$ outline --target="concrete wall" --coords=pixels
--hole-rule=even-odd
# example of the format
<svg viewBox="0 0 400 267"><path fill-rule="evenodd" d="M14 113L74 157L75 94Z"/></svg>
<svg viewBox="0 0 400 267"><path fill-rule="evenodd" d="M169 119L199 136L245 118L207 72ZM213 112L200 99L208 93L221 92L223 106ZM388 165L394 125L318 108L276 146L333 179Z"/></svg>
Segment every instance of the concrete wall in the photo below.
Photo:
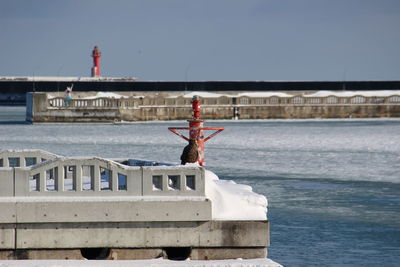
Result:
<svg viewBox="0 0 400 267"><path fill-rule="evenodd" d="M267 246L269 246L269 221L224 221L186 222L147 222L135 223L131 222L107 223L53 223L39 224L1 225L0 234L0 259L83 259L79 249L90 248L111 248L111 253L107 255L107 259L145 259L161 257L168 257L168 248L178 249L183 248L189 248L189 255L192 260L206 260L247 258L265 258L267 254Z"/></svg>
<svg viewBox="0 0 400 267"><path fill-rule="evenodd" d="M294 119L313 118L363 118L386 117L400 117L400 105L364 105L361 104L357 105L345 105L323 106L319 105L311 106L300 105L286 106L238 107L239 119L274 119L278 118L287 119L296 118Z"/></svg>
<svg viewBox="0 0 400 267"><path fill-rule="evenodd" d="M268 223L264 221L220 221L198 222L153 222L131 223L115 223L111 224L105 223L84 223L80 225L76 224L24 224L16 229L19 233L16 246L21 249L28 248L73 248L96 247L141 247L145 248L154 247L169 247L173 246L184 247L265 247L269 245L268 232Z"/></svg>
<svg viewBox="0 0 400 267"><path fill-rule="evenodd" d="M216 98L202 98L202 119L258 119L281 118L359 118L382 117L400 117L400 96L396 95L385 97L366 97L362 96L342 97L331 96L325 97L308 97L300 95L290 97L250 97L246 96L236 97L223 96ZM27 120L33 122L103 122L126 121L169 120L183 120L190 119L192 115L191 99L176 95L178 92L168 94L164 93L122 92L128 97L119 99L107 98L83 99L95 93L95 92L76 93L73 100L66 103L62 97L53 93L51 100L46 93L29 93L27 98L30 102L27 106Z"/></svg>

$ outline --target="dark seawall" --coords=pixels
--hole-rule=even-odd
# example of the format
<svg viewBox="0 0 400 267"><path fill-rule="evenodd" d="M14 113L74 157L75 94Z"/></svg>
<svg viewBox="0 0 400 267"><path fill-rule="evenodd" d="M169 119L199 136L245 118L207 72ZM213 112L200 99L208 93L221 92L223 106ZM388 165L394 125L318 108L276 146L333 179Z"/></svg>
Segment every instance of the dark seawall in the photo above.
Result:
<svg viewBox="0 0 400 267"><path fill-rule="evenodd" d="M400 90L400 81L191 81L187 82L183 81L84 81L27 81L2 79L0 82L0 103L11 104L25 104L25 96L27 92L61 92L73 84L73 90L82 92L89 91L145 91L152 92L159 91L163 92L172 91L272 91L314 91L327 90L331 91L346 90Z"/></svg>
<svg viewBox="0 0 400 267"><path fill-rule="evenodd" d="M192 81L188 82L180 81L129 81L125 82L119 81L76 81L72 82L58 81L0 81L0 93L23 93L37 91L45 92L64 91L68 85L74 84L73 91L182 91L186 90L191 91L308 91L331 90L335 91L340 90L396 90L400 89L400 81L304 81Z"/></svg>

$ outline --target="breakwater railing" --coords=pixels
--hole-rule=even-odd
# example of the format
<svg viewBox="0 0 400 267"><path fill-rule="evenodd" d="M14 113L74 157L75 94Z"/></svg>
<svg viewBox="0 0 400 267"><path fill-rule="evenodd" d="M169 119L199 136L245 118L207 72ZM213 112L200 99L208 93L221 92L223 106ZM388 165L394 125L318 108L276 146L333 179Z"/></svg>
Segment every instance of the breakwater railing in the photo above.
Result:
<svg viewBox="0 0 400 267"><path fill-rule="evenodd" d="M119 99L107 98L83 99L66 99L62 97L59 97L51 99L48 100L48 104L49 108L62 108L60 107L66 108L70 107L71 108L108 108L106 109L118 108L122 107L125 103Z"/></svg>
<svg viewBox="0 0 400 267"><path fill-rule="evenodd" d="M41 162L58 157L57 155L41 150L0 150L0 167L25 167L35 165Z"/></svg>
<svg viewBox="0 0 400 267"><path fill-rule="evenodd" d="M241 105L341 105L374 104L372 105L381 104L400 104L400 95L395 95L384 97L370 97L359 95L348 97L342 97L331 95L332 96L320 97L297 96L289 97L277 97L275 96L262 98L258 97L254 98L245 96L239 98L237 103Z"/></svg>
<svg viewBox="0 0 400 267"><path fill-rule="evenodd" d="M48 155L50 159L34 164L25 164L26 167L19 167L14 163L14 167L4 166L0 168L0 197L5 196L103 196L107 195L114 196L200 196L205 197L205 190L204 169L196 166L127 166L108 159L98 158L79 158L61 157L42 151L37 151L38 154L34 155L34 151L28 152L22 150L18 156L18 151L0 151L0 155L12 156L16 159L29 156L33 159L42 159Z"/></svg>
<svg viewBox="0 0 400 267"><path fill-rule="evenodd" d="M322 97L312 97L304 96L282 97L277 96L263 97L242 96L236 97L221 96L219 97L202 97L202 104L209 106L233 105L244 106L250 105L254 106L267 105L361 105L400 104L400 95L382 96L369 96L357 95L346 97L333 95ZM78 108L89 109L106 109L137 108L143 106L191 106L191 99L182 96L178 97L160 97L146 96L144 97L110 98L78 99L73 99L67 100L62 97L48 99L48 109L74 109Z"/></svg>

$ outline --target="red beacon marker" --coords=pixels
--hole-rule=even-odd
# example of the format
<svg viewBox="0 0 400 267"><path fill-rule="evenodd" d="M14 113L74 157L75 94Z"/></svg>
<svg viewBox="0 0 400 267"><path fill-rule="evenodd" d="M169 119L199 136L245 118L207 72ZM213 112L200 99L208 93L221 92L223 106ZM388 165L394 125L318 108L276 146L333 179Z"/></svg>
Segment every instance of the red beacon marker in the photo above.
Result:
<svg viewBox="0 0 400 267"><path fill-rule="evenodd" d="M199 96L194 95L192 100L193 118L190 120L188 120L189 124L189 127L169 127L168 130L179 136L189 142L189 146L192 144L197 144L193 146L198 152L198 156L196 161L201 166L205 166L204 143L211 139L216 135L225 129L222 127L203 127L204 120L200 120L200 114L201 110L200 105L200 100ZM187 137L177 131L179 130L189 130L189 137ZM206 138L204 136L204 130L213 130L214 132ZM184 154L187 149L185 147Z"/></svg>
<svg viewBox="0 0 400 267"><path fill-rule="evenodd" d="M93 66L91 70L92 77L100 77L100 61L101 53L97 46L95 46L92 52L93 62Z"/></svg>

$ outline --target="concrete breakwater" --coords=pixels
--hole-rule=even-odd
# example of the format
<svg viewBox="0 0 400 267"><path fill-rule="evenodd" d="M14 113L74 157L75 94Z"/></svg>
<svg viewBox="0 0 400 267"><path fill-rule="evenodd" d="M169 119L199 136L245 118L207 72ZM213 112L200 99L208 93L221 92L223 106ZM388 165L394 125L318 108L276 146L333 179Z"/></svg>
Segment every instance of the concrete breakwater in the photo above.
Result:
<svg viewBox="0 0 400 267"><path fill-rule="evenodd" d="M72 99L65 99L62 93L27 93L27 121L36 122L102 122L125 121L172 120L190 119L191 113L191 99L193 95L200 94L202 101L202 115L204 119L251 119L328 118L359 118L382 117L400 117L400 94L397 90L386 93L377 91L366 94L362 91L356 92L340 91L342 92L299 92L291 93L233 92L203 93L173 92L166 93L132 92L106 93L96 92L83 92L75 93Z"/></svg>
<svg viewBox="0 0 400 267"><path fill-rule="evenodd" d="M235 192L240 192L241 198L235 195L235 204L253 211L244 221L228 211L238 207L218 202L215 196L230 198L226 191L218 191L217 176L202 167L177 165L131 159L119 159L115 160L95 157L64 157L40 150L0 150L0 207L2 211L0 215L0 260L15 259L149 259L162 257L183 260L189 257L194 260L246 258L266 258L269 244L269 223L266 219L266 197L242 189L242 185L236 185ZM223 206L225 214L217 214Z"/></svg>

